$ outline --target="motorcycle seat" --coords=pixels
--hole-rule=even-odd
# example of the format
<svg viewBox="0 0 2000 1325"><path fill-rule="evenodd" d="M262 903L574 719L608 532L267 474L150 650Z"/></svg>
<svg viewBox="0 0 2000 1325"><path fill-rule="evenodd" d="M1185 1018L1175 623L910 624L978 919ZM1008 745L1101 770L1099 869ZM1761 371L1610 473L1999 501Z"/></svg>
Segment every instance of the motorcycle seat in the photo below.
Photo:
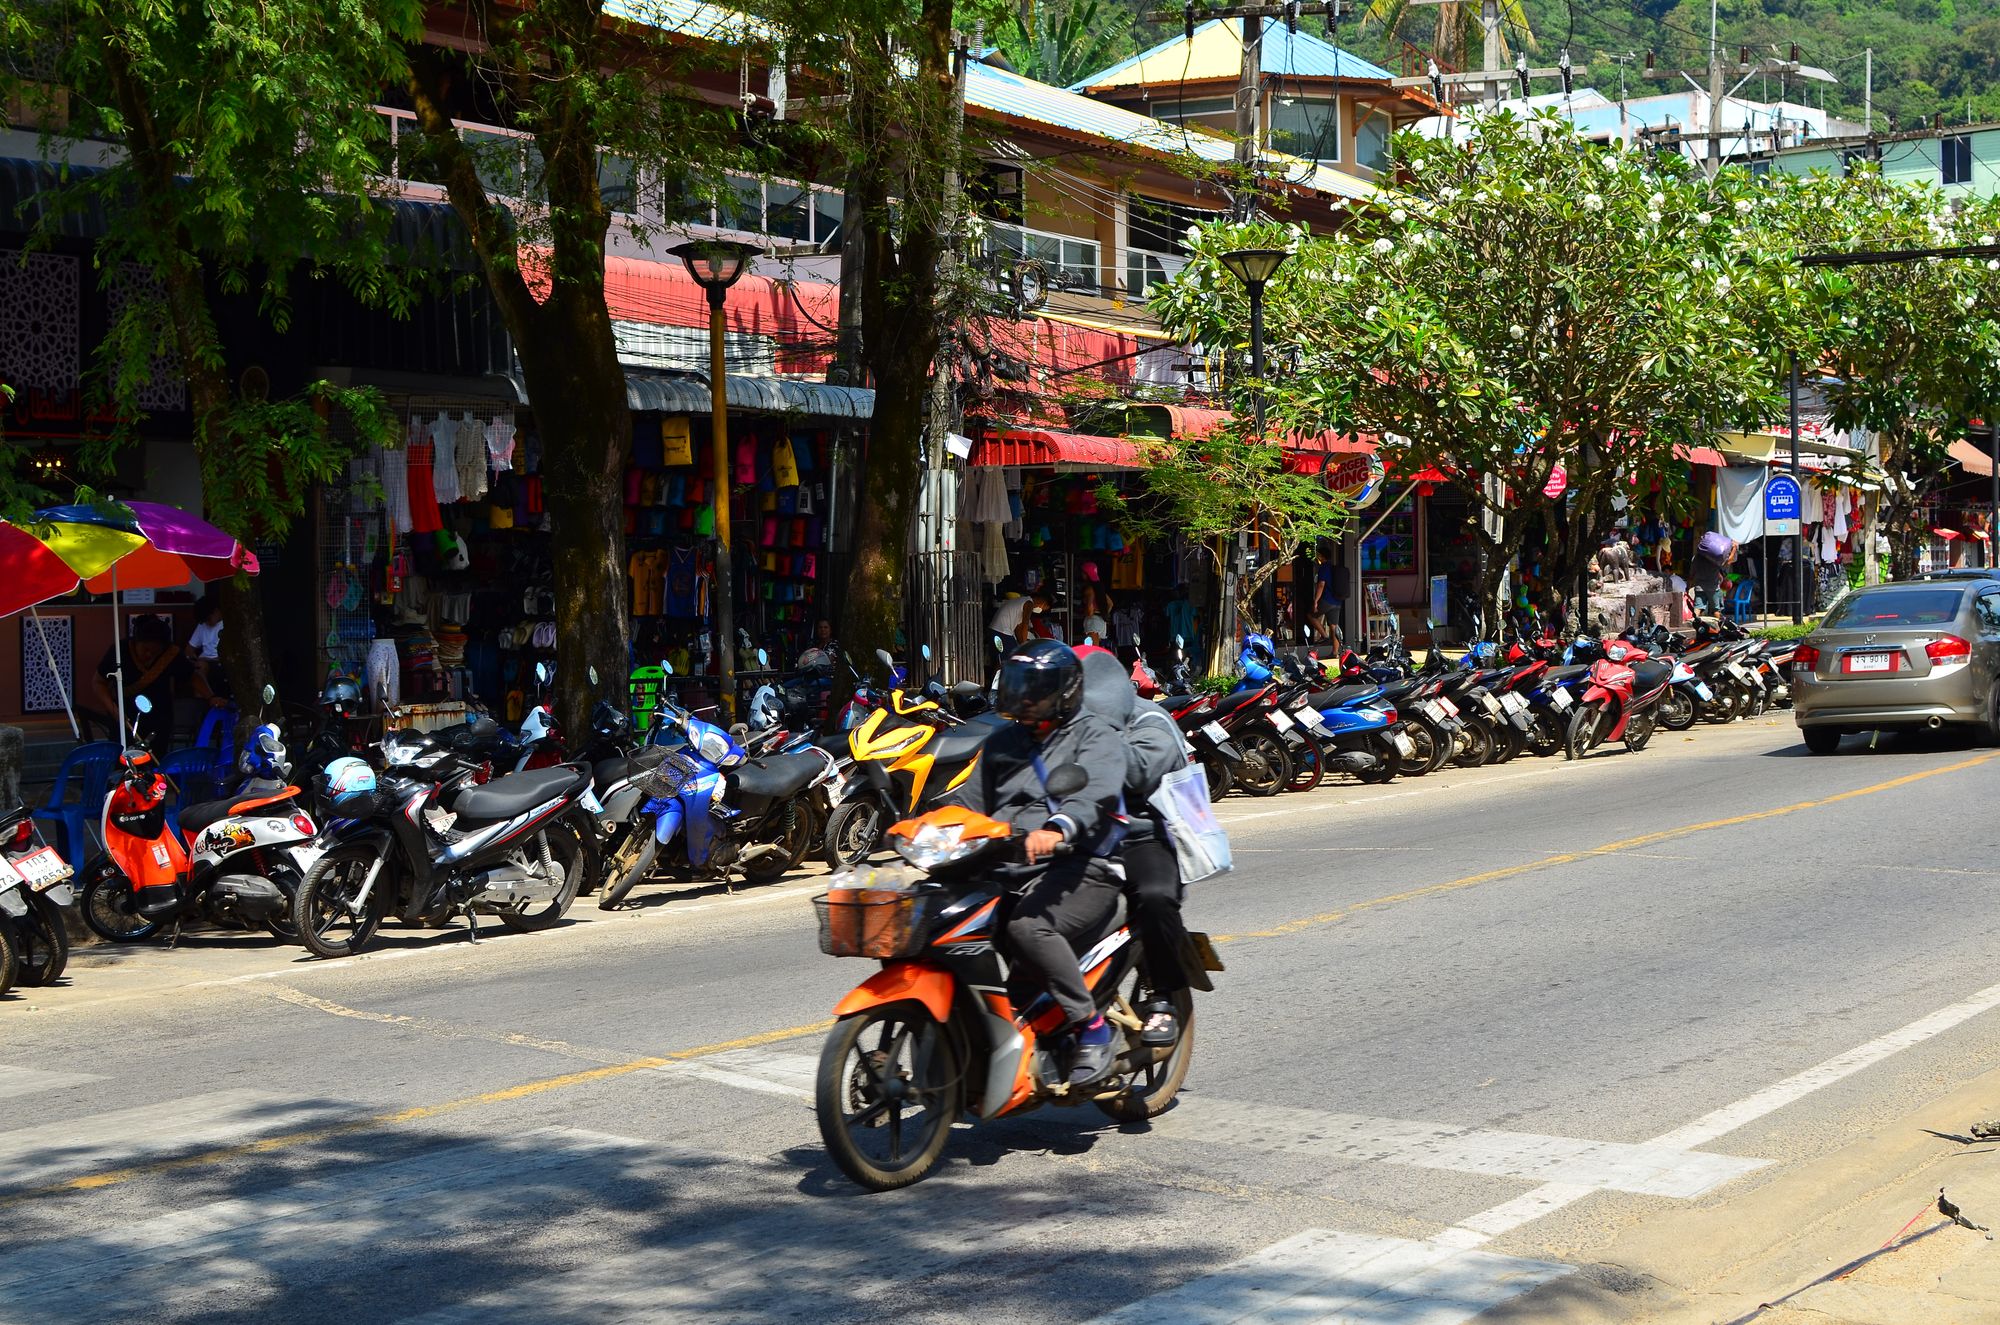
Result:
<svg viewBox="0 0 2000 1325"><path fill-rule="evenodd" d="M1558 684L1587 674L1590 670L1588 666L1579 664L1554 667L1544 673L1541 679L1544 684Z"/></svg>
<svg viewBox="0 0 2000 1325"><path fill-rule="evenodd" d="M501 821L526 812L551 799L571 792L582 780L582 775L568 767L556 767L506 775L485 784L472 787L460 793L450 807L461 823L484 823Z"/></svg>
<svg viewBox="0 0 2000 1325"><path fill-rule="evenodd" d="M198 803L182 808L178 813L178 818L183 834L190 839L203 829L229 816L233 806L245 798L239 796L233 796Z"/></svg>
<svg viewBox="0 0 2000 1325"><path fill-rule="evenodd" d="M967 726L943 732L931 742L930 749L939 765L955 765L970 760L998 728L985 724L968 724Z"/></svg>
<svg viewBox="0 0 2000 1325"><path fill-rule="evenodd" d="M1719 646L1714 643L1708 643L1688 651L1680 656L1680 661L1691 666L1696 663L1714 657L1719 650Z"/></svg>
<svg viewBox="0 0 2000 1325"><path fill-rule="evenodd" d="M1641 695L1662 687L1670 680L1675 665L1671 662L1650 661L1637 662L1633 668L1636 682L1635 693Z"/></svg>
<svg viewBox="0 0 2000 1325"><path fill-rule="evenodd" d="M1262 691L1254 689L1239 691L1221 698L1218 702L1212 716L1220 717L1231 713L1252 702Z"/></svg>
<svg viewBox="0 0 2000 1325"><path fill-rule="evenodd" d="M805 751L800 753L775 755L747 761L732 771L736 789L745 796L776 800L791 796L803 788L827 766L820 754Z"/></svg>
<svg viewBox="0 0 2000 1325"><path fill-rule="evenodd" d="M1373 695L1381 688L1370 682L1338 685L1312 693L1306 701L1311 707L1322 710L1342 706L1353 700Z"/></svg>

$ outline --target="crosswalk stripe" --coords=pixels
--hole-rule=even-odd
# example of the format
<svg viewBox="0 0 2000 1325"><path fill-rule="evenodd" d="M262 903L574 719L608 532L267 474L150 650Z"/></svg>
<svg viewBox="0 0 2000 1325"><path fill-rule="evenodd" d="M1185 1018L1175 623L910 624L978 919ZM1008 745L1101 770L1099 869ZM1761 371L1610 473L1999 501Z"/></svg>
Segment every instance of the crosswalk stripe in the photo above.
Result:
<svg viewBox="0 0 2000 1325"><path fill-rule="evenodd" d="M0 1132L0 1187L44 1184L57 1176L100 1168L121 1167L175 1153L197 1151L238 1141L262 1132L278 1132L349 1111L348 1107L313 1103L253 1090L241 1089L214 1092Z"/></svg>
<svg viewBox="0 0 2000 1325"><path fill-rule="evenodd" d="M86 1073L50 1071L0 1064L0 1099L11 1099L45 1091L55 1090L102 1080L100 1076Z"/></svg>
<svg viewBox="0 0 2000 1325"><path fill-rule="evenodd" d="M0 1317L31 1305L42 1320L137 1318L160 1300L163 1274L182 1264L200 1265L200 1292L220 1290L223 1275L279 1272L291 1256L319 1265L337 1263L339 1248L364 1252L392 1228L395 1241L407 1245L535 1211L544 1191L592 1189L611 1173L624 1176L649 1147L638 1141L574 1129L552 1128L513 1136L498 1153L491 1144L474 1142L433 1150L412 1158L369 1164L331 1176L149 1217L143 1221L48 1242L0 1259Z"/></svg>
<svg viewBox="0 0 2000 1325"><path fill-rule="evenodd" d="M1380 1162L1685 1199L1695 1197L1766 1165L1768 1161L1648 1144L1628 1144L1309 1110L1263 1103L1190 1097L1152 1124L1155 1135L1275 1153L1304 1154L1333 1161Z"/></svg>
<svg viewBox="0 0 2000 1325"><path fill-rule="evenodd" d="M721 1053L698 1059L668 1064L654 1070L664 1075L695 1077L756 1092L809 1101L814 1098L819 1056L774 1048L753 1048Z"/></svg>
<svg viewBox="0 0 2000 1325"><path fill-rule="evenodd" d="M1314 1325L1364 1321L1371 1325L1456 1325L1571 1271L1561 1264L1456 1249L1431 1242L1313 1229L1205 1276L1097 1317L1089 1325L1269 1325Z"/></svg>

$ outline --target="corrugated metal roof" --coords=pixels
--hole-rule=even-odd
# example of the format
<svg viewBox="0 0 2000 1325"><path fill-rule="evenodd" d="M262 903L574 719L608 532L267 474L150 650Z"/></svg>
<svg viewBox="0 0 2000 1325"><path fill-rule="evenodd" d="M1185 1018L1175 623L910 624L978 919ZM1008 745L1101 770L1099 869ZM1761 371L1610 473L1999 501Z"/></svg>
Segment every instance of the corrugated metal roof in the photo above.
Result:
<svg viewBox="0 0 2000 1325"><path fill-rule="evenodd" d="M1238 78L1242 57L1242 22L1216 18L1197 27L1192 38L1173 37L1071 85L1078 91L1100 91L1112 88ZM1393 79L1391 72L1303 30L1292 34L1280 23L1266 21L1260 49L1260 69L1265 75L1383 81Z"/></svg>
<svg viewBox="0 0 2000 1325"><path fill-rule="evenodd" d="M628 21L700 40L737 45L748 37L763 41L771 41L778 34L768 24L740 11L695 0L606 0L603 11L607 17Z"/></svg>
<svg viewBox="0 0 2000 1325"><path fill-rule="evenodd" d="M731 410L864 420L872 418L875 391L796 379L733 374L726 377L727 404ZM709 382L699 375L626 370L628 409L673 414L710 414L712 403ZM523 376L517 370L509 375L520 404L531 404Z"/></svg>
<svg viewBox="0 0 2000 1325"><path fill-rule="evenodd" d="M967 95L968 106L1170 156L1190 156L1217 164L1234 159L1235 145L1214 136L1182 128L1060 88L1050 86L984 63L968 64ZM1370 182L1284 154L1266 153L1263 160L1294 184L1348 197L1371 197L1378 190Z"/></svg>

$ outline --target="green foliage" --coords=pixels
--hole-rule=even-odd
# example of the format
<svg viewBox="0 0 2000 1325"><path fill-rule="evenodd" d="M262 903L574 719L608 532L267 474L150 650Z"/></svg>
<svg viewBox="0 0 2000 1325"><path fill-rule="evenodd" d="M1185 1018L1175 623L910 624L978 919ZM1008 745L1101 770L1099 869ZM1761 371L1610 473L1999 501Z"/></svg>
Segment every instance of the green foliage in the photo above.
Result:
<svg viewBox="0 0 2000 1325"><path fill-rule="evenodd" d="M1750 631L1751 635L1776 641L1786 641L1806 638L1816 627L1816 621L1808 621L1797 625L1786 623L1757 627Z"/></svg>
<svg viewBox="0 0 2000 1325"><path fill-rule="evenodd" d="M1028 77L1060 87L1069 86L1133 52L1133 16L1129 10L1112 5L1106 0L1056 0L1052 3L1004 11L996 30L996 43L1014 69Z"/></svg>

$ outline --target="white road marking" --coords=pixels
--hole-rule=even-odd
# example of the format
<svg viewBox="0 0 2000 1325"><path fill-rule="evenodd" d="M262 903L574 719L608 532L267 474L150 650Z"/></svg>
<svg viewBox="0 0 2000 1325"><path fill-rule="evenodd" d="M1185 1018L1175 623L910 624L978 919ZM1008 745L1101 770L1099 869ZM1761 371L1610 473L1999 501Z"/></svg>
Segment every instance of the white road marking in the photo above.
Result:
<svg viewBox="0 0 2000 1325"><path fill-rule="evenodd" d="M7 1099L94 1082L104 1078L92 1074L69 1072L59 1072L25 1068L11 1065L0 1065L0 1099Z"/></svg>
<svg viewBox="0 0 2000 1325"><path fill-rule="evenodd" d="M1297 1154L1343 1163L1382 1163L1573 1184L1581 1187L1685 1199L1695 1197L1765 1165L1768 1161L1696 1152L1684 1146L1638 1145L1327 1112L1252 1102L1189 1098L1152 1124L1156 1135L1274 1153Z"/></svg>
<svg viewBox="0 0 2000 1325"><path fill-rule="evenodd" d="M2000 1005L2000 983L1876 1038L1651 1140L1648 1145L1687 1149L1706 1144L1901 1052L1944 1033ZM1439 1237L1467 1246L1477 1246L1560 1209L1596 1189L1556 1181L1466 1219Z"/></svg>
<svg viewBox="0 0 2000 1325"><path fill-rule="evenodd" d="M1312 1325L1316 1322L1366 1322L1370 1325L1456 1325L1571 1271L1566 1265L1445 1247L1429 1242L1310 1229L1221 1270L1095 1318L1089 1325Z"/></svg>
<svg viewBox="0 0 2000 1325"><path fill-rule="evenodd" d="M80 1117L58 1119L23 1128L0 1131L0 1172L17 1185L41 1185L61 1174L82 1170L121 1167L182 1152L193 1153L242 1141L263 1133L293 1130L334 1115L348 1116L352 1108L343 1104L305 1102L259 1091L243 1089L221 1091Z"/></svg>
<svg viewBox="0 0 2000 1325"><path fill-rule="evenodd" d="M810 1102L814 1098L819 1056L780 1048L759 1047L709 1055L702 1058L669 1063L650 1070L665 1075L695 1077L751 1091Z"/></svg>

